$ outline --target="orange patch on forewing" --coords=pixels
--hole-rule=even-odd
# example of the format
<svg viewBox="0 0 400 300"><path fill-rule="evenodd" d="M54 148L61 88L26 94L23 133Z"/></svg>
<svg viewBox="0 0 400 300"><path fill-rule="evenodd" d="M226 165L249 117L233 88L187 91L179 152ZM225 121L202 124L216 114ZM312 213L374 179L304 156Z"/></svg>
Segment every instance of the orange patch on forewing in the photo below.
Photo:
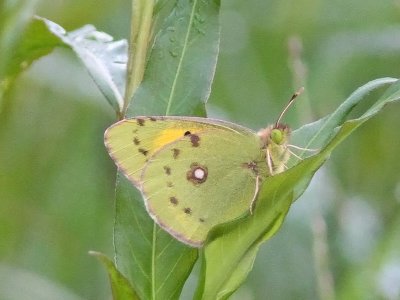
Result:
<svg viewBox="0 0 400 300"><path fill-rule="evenodd" d="M155 151L164 146L174 141L183 137L184 137L185 132L190 131L198 131L199 128L167 128L169 129L162 130L160 133L153 141L152 149Z"/></svg>

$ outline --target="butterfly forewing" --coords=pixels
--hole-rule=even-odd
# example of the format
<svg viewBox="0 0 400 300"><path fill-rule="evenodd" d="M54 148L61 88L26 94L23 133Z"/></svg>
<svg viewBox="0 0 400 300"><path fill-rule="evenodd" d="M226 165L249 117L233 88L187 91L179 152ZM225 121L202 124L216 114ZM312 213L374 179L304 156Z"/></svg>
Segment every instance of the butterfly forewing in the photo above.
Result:
<svg viewBox="0 0 400 300"><path fill-rule="evenodd" d="M165 117L139 117L135 119L124 120L117 123L108 128L105 134L105 143L109 153L119 168L135 185L139 186L139 178L142 170L147 161L154 153L167 144L181 137L188 131L194 131L203 130L207 124L199 122L184 122L171 118L165 119Z"/></svg>

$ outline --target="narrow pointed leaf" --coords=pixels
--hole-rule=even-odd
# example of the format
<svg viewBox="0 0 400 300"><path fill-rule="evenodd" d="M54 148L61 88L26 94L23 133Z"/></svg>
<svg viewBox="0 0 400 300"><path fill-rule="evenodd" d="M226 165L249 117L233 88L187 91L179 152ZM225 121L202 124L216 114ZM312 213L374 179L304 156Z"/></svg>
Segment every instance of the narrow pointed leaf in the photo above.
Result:
<svg viewBox="0 0 400 300"><path fill-rule="evenodd" d="M138 300L140 299L135 292L129 282L117 269L113 262L109 259L103 254L98 252L91 251L89 253L97 258L106 268L108 273L111 286L112 290L113 300Z"/></svg>

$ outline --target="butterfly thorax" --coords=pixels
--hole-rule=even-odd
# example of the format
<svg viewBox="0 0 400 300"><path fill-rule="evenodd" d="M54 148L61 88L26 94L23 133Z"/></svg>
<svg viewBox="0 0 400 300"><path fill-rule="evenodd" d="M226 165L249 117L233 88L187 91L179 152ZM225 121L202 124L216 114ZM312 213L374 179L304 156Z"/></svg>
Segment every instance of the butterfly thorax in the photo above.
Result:
<svg viewBox="0 0 400 300"><path fill-rule="evenodd" d="M290 128L284 124L279 123L277 124L271 125L266 128L259 131L258 134L261 140L262 148L265 152L266 156L266 161L270 171L270 176L284 171L285 167L285 164L288 160L290 156L289 152L287 148L290 135Z"/></svg>

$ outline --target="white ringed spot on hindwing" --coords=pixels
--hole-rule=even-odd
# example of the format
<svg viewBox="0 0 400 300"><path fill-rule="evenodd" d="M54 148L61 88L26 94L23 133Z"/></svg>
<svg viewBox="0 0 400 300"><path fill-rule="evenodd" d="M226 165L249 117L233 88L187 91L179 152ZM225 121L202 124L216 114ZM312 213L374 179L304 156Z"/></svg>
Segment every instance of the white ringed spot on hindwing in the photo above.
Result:
<svg viewBox="0 0 400 300"><path fill-rule="evenodd" d="M192 163L189 170L187 171L186 176L187 180L191 182L196 185L203 183L207 180L208 174L208 168L205 166L203 166L195 162L193 163Z"/></svg>

